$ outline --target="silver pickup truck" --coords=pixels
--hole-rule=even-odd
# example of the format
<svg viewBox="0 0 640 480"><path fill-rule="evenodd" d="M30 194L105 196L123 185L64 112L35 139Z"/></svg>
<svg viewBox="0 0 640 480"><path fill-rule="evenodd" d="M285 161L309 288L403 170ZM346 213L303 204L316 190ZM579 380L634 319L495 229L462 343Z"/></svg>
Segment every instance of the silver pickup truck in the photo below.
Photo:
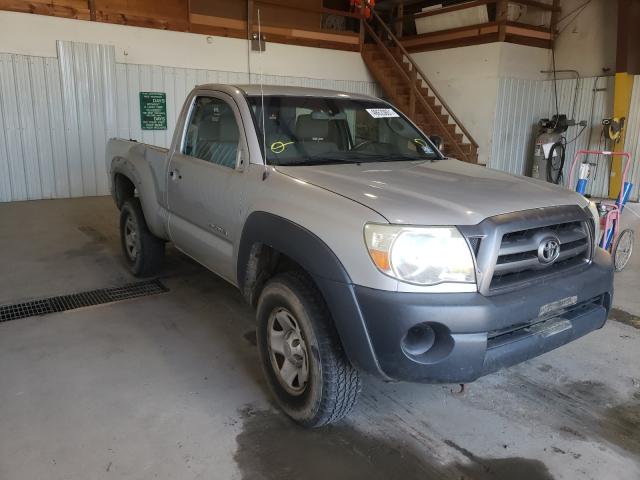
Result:
<svg viewBox="0 0 640 480"><path fill-rule="evenodd" d="M291 418L306 426L320 426L337 420L351 411L359 392L363 372L391 381L463 383L550 351L603 326L612 302L612 268L609 254L596 246L598 213L582 196L547 183L518 177L444 157L432 141L391 104L368 96L302 88L216 85L202 85L191 91L179 116L171 147L166 149L120 139L109 140L106 158L113 198L121 212L120 226L124 256L135 276L151 276L160 267L166 241L240 289L248 302L257 308L257 339L265 375L279 405Z"/></svg>

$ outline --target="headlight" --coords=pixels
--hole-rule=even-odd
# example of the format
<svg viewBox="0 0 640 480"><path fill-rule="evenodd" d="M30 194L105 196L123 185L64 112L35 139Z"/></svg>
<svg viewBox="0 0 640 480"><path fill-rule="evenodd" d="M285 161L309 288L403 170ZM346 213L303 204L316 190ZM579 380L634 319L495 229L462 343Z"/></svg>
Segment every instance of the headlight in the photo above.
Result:
<svg viewBox="0 0 640 480"><path fill-rule="evenodd" d="M446 282L475 283L475 273L472 255L466 240L455 227L408 227L392 225L366 224L364 230L365 242L372 260L379 270L388 275L404 282L420 285L432 285Z"/></svg>

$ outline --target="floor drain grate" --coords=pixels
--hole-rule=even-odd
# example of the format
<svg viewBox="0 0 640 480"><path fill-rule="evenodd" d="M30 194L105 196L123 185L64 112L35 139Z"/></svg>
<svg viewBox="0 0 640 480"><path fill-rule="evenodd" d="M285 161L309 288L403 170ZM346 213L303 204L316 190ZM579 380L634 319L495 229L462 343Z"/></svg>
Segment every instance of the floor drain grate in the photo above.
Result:
<svg viewBox="0 0 640 480"><path fill-rule="evenodd" d="M116 287L96 290L35 300L18 304L0 305L0 322L41 315L71 310L84 307L109 303L167 292L169 290L158 280L152 280Z"/></svg>

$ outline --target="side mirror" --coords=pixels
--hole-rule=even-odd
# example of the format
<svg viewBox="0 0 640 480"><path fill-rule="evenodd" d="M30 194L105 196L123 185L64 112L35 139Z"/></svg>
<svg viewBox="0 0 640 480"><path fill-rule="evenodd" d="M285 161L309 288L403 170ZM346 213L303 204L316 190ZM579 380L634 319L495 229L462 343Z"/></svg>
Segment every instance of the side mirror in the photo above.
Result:
<svg viewBox="0 0 640 480"><path fill-rule="evenodd" d="M428 137L431 141L439 151L442 151L444 144L442 137L441 137L437 135L433 135Z"/></svg>

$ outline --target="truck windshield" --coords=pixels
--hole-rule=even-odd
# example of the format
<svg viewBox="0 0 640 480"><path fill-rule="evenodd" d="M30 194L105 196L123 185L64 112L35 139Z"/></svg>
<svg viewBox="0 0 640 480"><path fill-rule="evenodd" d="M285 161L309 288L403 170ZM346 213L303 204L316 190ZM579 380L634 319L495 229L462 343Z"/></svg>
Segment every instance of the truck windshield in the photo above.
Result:
<svg viewBox="0 0 640 480"><path fill-rule="evenodd" d="M264 96L264 137L263 132L263 102L260 96L251 96L247 99L252 110L260 144L264 141L267 163L271 165L314 165L332 163L349 163L430 160L437 160L443 158L430 141L396 110L383 102L357 100L346 98L330 98L297 96Z"/></svg>

